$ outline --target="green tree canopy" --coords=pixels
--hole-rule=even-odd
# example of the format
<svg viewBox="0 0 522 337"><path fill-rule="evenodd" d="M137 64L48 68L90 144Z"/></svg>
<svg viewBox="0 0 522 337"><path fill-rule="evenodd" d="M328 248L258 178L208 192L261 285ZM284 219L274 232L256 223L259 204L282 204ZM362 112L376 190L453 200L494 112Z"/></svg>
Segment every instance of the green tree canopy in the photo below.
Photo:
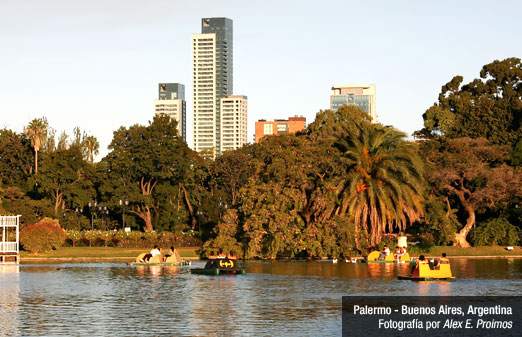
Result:
<svg viewBox="0 0 522 337"><path fill-rule="evenodd" d="M424 129L420 132L430 136L444 136L450 138L468 137L473 138L485 138L493 144L513 144L522 134L522 65L519 58L509 58L502 61L497 60L484 66L480 73L480 79L476 79L467 84L463 84L463 76L456 76L449 82L443 86L437 102L424 113Z"/></svg>
<svg viewBox="0 0 522 337"><path fill-rule="evenodd" d="M492 145L485 139L458 138L446 140L425 142L422 146L422 153L429 165L429 170L427 176L435 192L450 198L453 208L461 210L466 216L465 223L457 234L454 243L463 247L469 247L467 236L475 224L477 212L484 212L507 204L512 198L521 196L522 190L522 171L504 164L508 154L508 146Z"/></svg>
<svg viewBox="0 0 522 337"><path fill-rule="evenodd" d="M80 152L77 148L62 150L57 150L51 153L42 161L42 165L40 173L36 179L38 190L54 201L54 207L55 217L58 217L60 208L64 210L78 206L83 206L92 198L95 193L92 182L89 178L89 169Z"/></svg>
<svg viewBox="0 0 522 337"><path fill-rule="evenodd" d="M34 168L33 163L33 156L30 142L21 134L19 134L7 129L2 129L0 132L0 182L6 185L10 185L25 186L28 178L32 173Z"/></svg>
<svg viewBox="0 0 522 337"><path fill-rule="evenodd" d="M178 189L179 182L183 181L191 164L191 151L181 137L177 134L176 123L167 116L161 115L154 117L153 121L147 126L135 125L128 128L122 127L114 132L114 136L109 148L110 152L103 160L106 178L105 183L101 188L105 199L112 204L116 205L118 200L128 198L131 204L129 211L139 217L144 223L144 230L149 231L154 230L153 219L153 214L159 210L159 204L164 201L165 195L173 195ZM156 189L161 189L161 196L157 193Z"/></svg>

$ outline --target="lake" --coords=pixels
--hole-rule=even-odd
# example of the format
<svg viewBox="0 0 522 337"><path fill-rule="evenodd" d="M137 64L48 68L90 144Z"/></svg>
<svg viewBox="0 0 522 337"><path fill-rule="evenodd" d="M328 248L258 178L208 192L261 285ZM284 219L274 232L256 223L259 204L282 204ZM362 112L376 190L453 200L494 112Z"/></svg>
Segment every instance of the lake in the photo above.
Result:
<svg viewBox="0 0 522 337"><path fill-rule="evenodd" d="M81 263L25 264L17 266L0 266L0 336L7 336L195 336L339 336L341 332L341 296L346 295L522 295L522 258L486 259L453 258L452 269L458 280L454 282L417 282L396 280L398 274L408 274L409 264L370 264L321 261L307 262L275 262L253 261L245 263L249 274L234 276L207 276L190 274L190 267L128 266L122 263ZM191 267L202 267L204 262L195 262Z"/></svg>

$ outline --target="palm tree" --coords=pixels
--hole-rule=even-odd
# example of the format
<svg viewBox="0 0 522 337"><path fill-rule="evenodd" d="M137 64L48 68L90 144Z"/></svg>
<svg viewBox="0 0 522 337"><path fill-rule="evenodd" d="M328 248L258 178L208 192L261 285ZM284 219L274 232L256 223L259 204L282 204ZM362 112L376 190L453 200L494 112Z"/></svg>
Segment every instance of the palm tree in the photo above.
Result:
<svg viewBox="0 0 522 337"><path fill-rule="evenodd" d="M422 164L419 158L404 140L405 134L393 128L374 124L359 124L356 132L345 135L334 144L342 153L342 160L346 165L346 174L344 180L339 189L340 215L349 214L353 217L357 237L362 229L368 233L370 246L375 246L382 240L382 234L387 231L392 232L395 225L401 232L408 224L419 220L423 212L422 201Z"/></svg>
<svg viewBox="0 0 522 337"><path fill-rule="evenodd" d="M38 171L38 152L40 148L45 141L47 135L48 123L45 117L38 119L33 119L24 130L25 135L31 140L31 145L33 146L35 153L35 175Z"/></svg>
<svg viewBox="0 0 522 337"><path fill-rule="evenodd" d="M97 137L91 136L87 136L85 139L85 143L89 152L89 157L92 164L94 161L94 155L98 155L99 151L99 143L96 138Z"/></svg>

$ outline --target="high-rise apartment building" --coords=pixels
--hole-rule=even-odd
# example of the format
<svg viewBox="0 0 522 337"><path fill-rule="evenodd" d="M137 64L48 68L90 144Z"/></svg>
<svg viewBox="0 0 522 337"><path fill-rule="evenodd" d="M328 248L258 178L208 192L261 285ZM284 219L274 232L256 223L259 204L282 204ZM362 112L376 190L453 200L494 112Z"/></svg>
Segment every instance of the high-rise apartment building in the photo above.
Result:
<svg viewBox="0 0 522 337"><path fill-rule="evenodd" d="M154 100L154 114L165 114L178 122L178 134L182 136L186 142L186 112L185 91L185 87L183 84L175 83L160 83L158 91L158 99Z"/></svg>
<svg viewBox="0 0 522 337"><path fill-rule="evenodd" d="M260 120L255 123L255 134L254 136L256 144L264 137L268 135L274 135L295 133L304 130L306 123L306 118L301 116L300 117L296 115L296 116L287 118L288 120L281 119L277 119L273 121Z"/></svg>
<svg viewBox="0 0 522 337"><path fill-rule="evenodd" d="M202 23L202 34L192 34L192 70L193 122L193 136L194 148L197 152L207 149L212 149L213 153L219 155L222 147L221 140L221 112L220 99L230 95L233 91L233 29L232 20L225 18L203 18Z"/></svg>
<svg viewBox="0 0 522 337"><path fill-rule="evenodd" d="M340 107L344 105L352 105L356 106L369 114L373 123L377 122L376 103L376 89L375 85L334 85L331 89L330 104L330 108L335 111Z"/></svg>
<svg viewBox="0 0 522 337"><path fill-rule="evenodd" d="M247 97L240 95L230 95L220 99L221 122L220 127L221 132L220 135L221 153L225 151L238 149L248 142L247 138L248 110Z"/></svg>

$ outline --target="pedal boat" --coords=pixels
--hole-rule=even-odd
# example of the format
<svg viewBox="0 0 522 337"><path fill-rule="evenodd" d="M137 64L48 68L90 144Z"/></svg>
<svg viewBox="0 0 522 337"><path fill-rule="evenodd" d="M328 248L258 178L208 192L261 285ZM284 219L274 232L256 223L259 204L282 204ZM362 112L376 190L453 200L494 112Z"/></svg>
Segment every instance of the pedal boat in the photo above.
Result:
<svg viewBox="0 0 522 337"><path fill-rule="evenodd" d="M393 254L388 254L390 255L386 256L384 260L379 260L379 257L381 252L379 251L372 251L367 257L366 259L358 260L364 263L387 263L410 262L410 257L409 253L405 253L405 254L399 257L399 260L396 260Z"/></svg>
<svg viewBox="0 0 522 337"><path fill-rule="evenodd" d="M191 269L191 274L206 275L229 275L246 274L245 269L240 269L236 258L232 256L210 256L208 259L204 268L195 268Z"/></svg>
<svg viewBox="0 0 522 337"><path fill-rule="evenodd" d="M452 281L456 280L451 271L450 264L441 264L433 269L427 263L418 265L414 270L411 276L398 276L399 280L425 281L437 281L439 280Z"/></svg>
<svg viewBox="0 0 522 337"><path fill-rule="evenodd" d="M179 254L176 250L174 254L166 258L165 261L163 255L157 255L151 258L150 258L148 262L142 262L143 258L148 253L143 253L138 256L134 262L129 263L129 265L138 266L152 265L161 266L179 266L190 265L190 261L185 261L180 258Z"/></svg>

